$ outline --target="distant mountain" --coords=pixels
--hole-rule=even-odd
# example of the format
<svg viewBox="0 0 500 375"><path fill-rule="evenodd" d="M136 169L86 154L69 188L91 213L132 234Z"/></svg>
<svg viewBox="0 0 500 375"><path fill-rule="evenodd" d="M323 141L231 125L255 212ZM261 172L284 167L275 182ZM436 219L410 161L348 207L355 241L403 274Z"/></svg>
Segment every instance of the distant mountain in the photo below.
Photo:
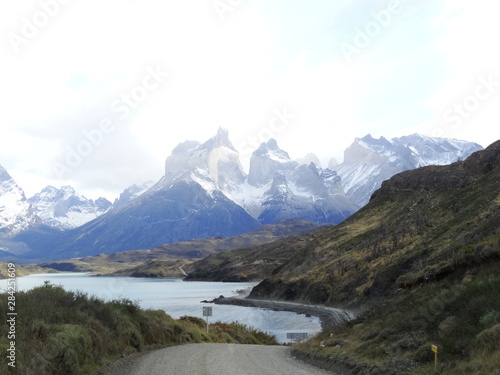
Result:
<svg viewBox="0 0 500 375"><path fill-rule="evenodd" d="M227 197L218 187L230 191L243 175L240 171L236 152L227 138L227 132L221 130L215 137L202 144L191 142L178 146L167 160L165 176L157 183L141 195L120 207L114 208L98 218L80 227L44 241L32 240L28 234L18 238L35 250L30 256L60 259L138 249L146 249L158 246L163 244L221 235L232 236L248 232L257 228L261 225L241 207Z"/></svg>
<svg viewBox="0 0 500 375"><path fill-rule="evenodd" d="M297 158L295 161L299 164L309 165L309 164L313 163L320 168L321 168L321 163L318 157L313 153L308 153L308 154L301 158Z"/></svg>
<svg viewBox="0 0 500 375"><path fill-rule="evenodd" d="M279 148L275 140L271 139L267 142L262 144L251 156L249 173L244 183L226 194L243 207L262 224L274 223L286 219L294 218L321 223L338 223L342 221L354 212L356 208L343 192L340 179L335 171L319 168L313 163L306 165L291 160L287 152Z"/></svg>
<svg viewBox="0 0 500 375"><path fill-rule="evenodd" d="M203 143L188 141L179 144L165 161L165 175L155 184L135 185L125 190L108 211L109 202L103 201L90 202L85 200L68 187L61 189L49 188L31 200L39 213L50 226L66 230L62 233L19 230L13 239L32 252L28 256L39 259L62 259L137 249L147 249L170 243L217 236L232 236L252 231L260 226L290 219L297 219L319 223L341 223L365 203L380 183L400 171L423 165L450 162L464 157L480 146L471 143L414 135L389 141L384 138L376 140L369 136L357 140L346 150L344 162L333 169L319 167L316 163L302 164L291 159L286 151L282 150L274 139L261 144L251 157L248 176L242 169L237 151L231 143L226 130L220 128L215 136ZM313 155L308 155L307 161L316 159ZM99 216L88 222L92 215ZM75 228L79 221L84 224ZM8 245L3 250L10 251Z"/></svg>
<svg viewBox="0 0 500 375"><path fill-rule="evenodd" d="M232 237L220 236L166 244L151 249L126 251L110 254L105 254L41 264L40 266L47 269L55 269L61 271L94 272L107 274L118 271L114 275L161 277L167 277L182 276L182 271L178 267L184 264L189 264L191 259L200 259L216 253L225 252L232 249L254 246L265 243L269 243L281 238L297 236L325 226L325 225L293 219L269 225L263 225L253 231ZM245 268L248 264L240 264L241 268Z"/></svg>
<svg viewBox="0 0 500 375"><path fill-rule="evenodd" d="M369 200L372 193L381 186L381 183L396 174L405 171L429 165L445 165L464 159L474 152L483 149L480 145L470 142L441 138L433 138L415 134L389 140L383 137L376 139L369 135L362 138L357 138L351 146L344 151L344 162L334 168L342 180L342 186L347 196L359 207L364 206Z"/></svg>
<svg viewBox="0 0 500 375"><path fill-rule="evenodd" d="M41 221L33 209L30 203L26 198L24 192L4 168L0 166L0 237L6 238L11 237L19 233L41 225Z"/></svg>
<svg viewBox="0 0 500 375"><path fill-rule="evenodd" d="M52 186L47 186L39 193L28 199L37 215L41 218L44 224L50 227L57 228L62 230L75 228L84 224L98 217L107 211L111 206L111 202L104 198L100 198L95 201L86 198L78 193L70 186L64 186L59 189Z"/></svg>
<svg viewBox="0 0 500 375"><path fill-rule="evenodd" d="M125 205L132 201L145 192L156 183L153 181L148 181L142 184L135 184L131 186L126 189L120 194L119 198L115 200L113 204L113 208L117 208Z"/></svg>

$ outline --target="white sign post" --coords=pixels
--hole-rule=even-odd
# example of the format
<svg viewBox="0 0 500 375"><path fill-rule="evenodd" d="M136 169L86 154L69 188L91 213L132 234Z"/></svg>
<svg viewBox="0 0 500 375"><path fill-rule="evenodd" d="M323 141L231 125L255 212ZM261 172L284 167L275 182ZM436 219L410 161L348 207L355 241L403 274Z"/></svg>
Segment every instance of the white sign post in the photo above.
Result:
<svg viewBox="0 0 500 375"><path fill-rule="evenodd" d="M207 333L209 333L209 321L208 317L211 316L212 316L212 307L210 306L208 307L203 307L203 316L205 316L207 321Z"/></svg>
<svg viewBox="0 0 500 375"><path fill-rule="evenodd" d="M289 339L294 340L299 342L302 340L306 340L308 337L308 333L287 333L287 339Z"/></svg>

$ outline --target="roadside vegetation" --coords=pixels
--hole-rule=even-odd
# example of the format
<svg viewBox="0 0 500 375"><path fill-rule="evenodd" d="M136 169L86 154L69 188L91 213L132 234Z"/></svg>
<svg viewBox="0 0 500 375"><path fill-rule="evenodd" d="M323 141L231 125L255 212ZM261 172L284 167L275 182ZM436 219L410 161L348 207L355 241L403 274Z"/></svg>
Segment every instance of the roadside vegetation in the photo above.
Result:
<svg viewBox="0 0 500 375"><path fill-rule="evenodd" d="M210 325L208 335L204 319L193 317L185 317L175 320L162 310L144 310L138 307L137 303L127 299L123 299L107 302L80 292L65 291L62 287L46 282L45 285L35 288L27 292L17 292L16 297L16 309L18 313L16 320L16 369L8 366L4 355L3 364L0 368L0 374L53 375L93 374L101 366L109 361L132 353L161 347L191 343L213 343L278 344L273 337L238 323L215 323ZM8 351L10 341L7 337L9 327L4 323L0 328L0 349L4 354ZM2 316L7 317L7 304L2 302L0 309ZM7 294L1 294L0 299L7 301Z"/></svg>
<svg viewBox="0 0 500 375"><path fill-rule="evenodd" d="M340 365L353 360L357 362L352 368L369 368L375 365L380 366L380 372L395 371L399 374L405 373L422 374L500 374L500 288L500 262L496 261L484 266L474 268L465 273L459 272L451 274L438 282L431 282L383 299L357 318L344 325L329 327L312 340L299 345L296 349L316 358L322 358L327 362ZM434 366L434 354L431 350L432 345L438 346L438 365Z"/></svg>

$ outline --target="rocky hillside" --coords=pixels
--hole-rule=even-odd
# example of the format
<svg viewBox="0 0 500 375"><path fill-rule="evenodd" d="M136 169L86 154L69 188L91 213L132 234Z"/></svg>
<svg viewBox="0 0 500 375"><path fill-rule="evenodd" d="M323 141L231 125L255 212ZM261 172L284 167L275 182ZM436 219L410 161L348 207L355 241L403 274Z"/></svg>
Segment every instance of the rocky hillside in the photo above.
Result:
<svg viewBox="0 0 500 375"><path fill-rule="evenodd" d="M498 256L500 244L500 190L500 142L496 142L484 151L476 152L464 161L447 166L431 166L401 173L384 182L379 190L374 193L369 204L340 225L326 229L317 238L314 245L308 247L285 264L272 276L256 287L252 293L253 297L299 300L317 303L341 304L358 304L402 287L408 287L439 278L461 267L487 261Z"/></svg>
<svg viewBox="0 0 500 375"><path fill-rule="evenodd" d="M464 161L441 167L433 166L401 173L382 184L367 206L338 226L325 229L306 247L252 290L251 297L301 301L360 309L359 316L345 326L327 329L321 335L300 347L297 355L329 368L341 368L350 373L377 373L380 364L398 373L495 374L500 366L500 301L497 297L500 293L500 140L483 151L475 153ZM438 347L440 364L434 370L432 345Z"/></svg>
<svg viewBox="0 0 500 375"><path fill-rule="evenodd" d="M189 275L184 279L187 281L211 281L234 282L260 281L267 277L271 276L274 270L280 266L311 243L316 236L317 231L322 233L323 229L317 229L308 232L300 236L298 231L291 236L268 243L257 245L239 248L224 252L211 255L207 257L197 261L185 268Z"/></svg>

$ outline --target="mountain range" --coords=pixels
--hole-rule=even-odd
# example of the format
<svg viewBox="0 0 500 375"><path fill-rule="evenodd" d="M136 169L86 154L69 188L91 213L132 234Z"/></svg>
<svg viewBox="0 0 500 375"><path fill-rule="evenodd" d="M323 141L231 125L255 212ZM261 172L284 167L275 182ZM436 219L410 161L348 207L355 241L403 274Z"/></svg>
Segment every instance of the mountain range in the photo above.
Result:
<svg viewBox="0 0 500 375"><path fill-rule="evenodd" d="M108 210L112 205L106 198L100 198L95 201L86 198L77 192L70 186L64 186L59 189L52 186L47 186L43 190L27 200L31 205L36 213L45 225L64 230L74 228L82 225L100 216Z"/></svg>
<svg viewBox="0 0 500 375"><path fill-rule="evenodd" d="M103 198L92 201L78 194L70 187L48 187L28 200L4 168L0 169L0 230L2 234L0 249L7 253L2 258L15 256L36 260L50 260L153 247L168 243L222 235L232 236L251 231L262 225L293 218L320 223L340 223L363 206L382 181L401 171L432 164L446 164L466 157L482 147L475 143L414 135L388 140L384 138L375 139L369 135L358 139L345 151L344 162L333 169L323 168L310 160L317 160L312 154L298 162L294 160L272 139L262 144L251 156L248 175L243 171L237 150L233 147L225 130L219 129L216 136L203 143L188 140L177 146L166 160L164 176L155 184L134 185L123 192L113 205Z"/></svg>

